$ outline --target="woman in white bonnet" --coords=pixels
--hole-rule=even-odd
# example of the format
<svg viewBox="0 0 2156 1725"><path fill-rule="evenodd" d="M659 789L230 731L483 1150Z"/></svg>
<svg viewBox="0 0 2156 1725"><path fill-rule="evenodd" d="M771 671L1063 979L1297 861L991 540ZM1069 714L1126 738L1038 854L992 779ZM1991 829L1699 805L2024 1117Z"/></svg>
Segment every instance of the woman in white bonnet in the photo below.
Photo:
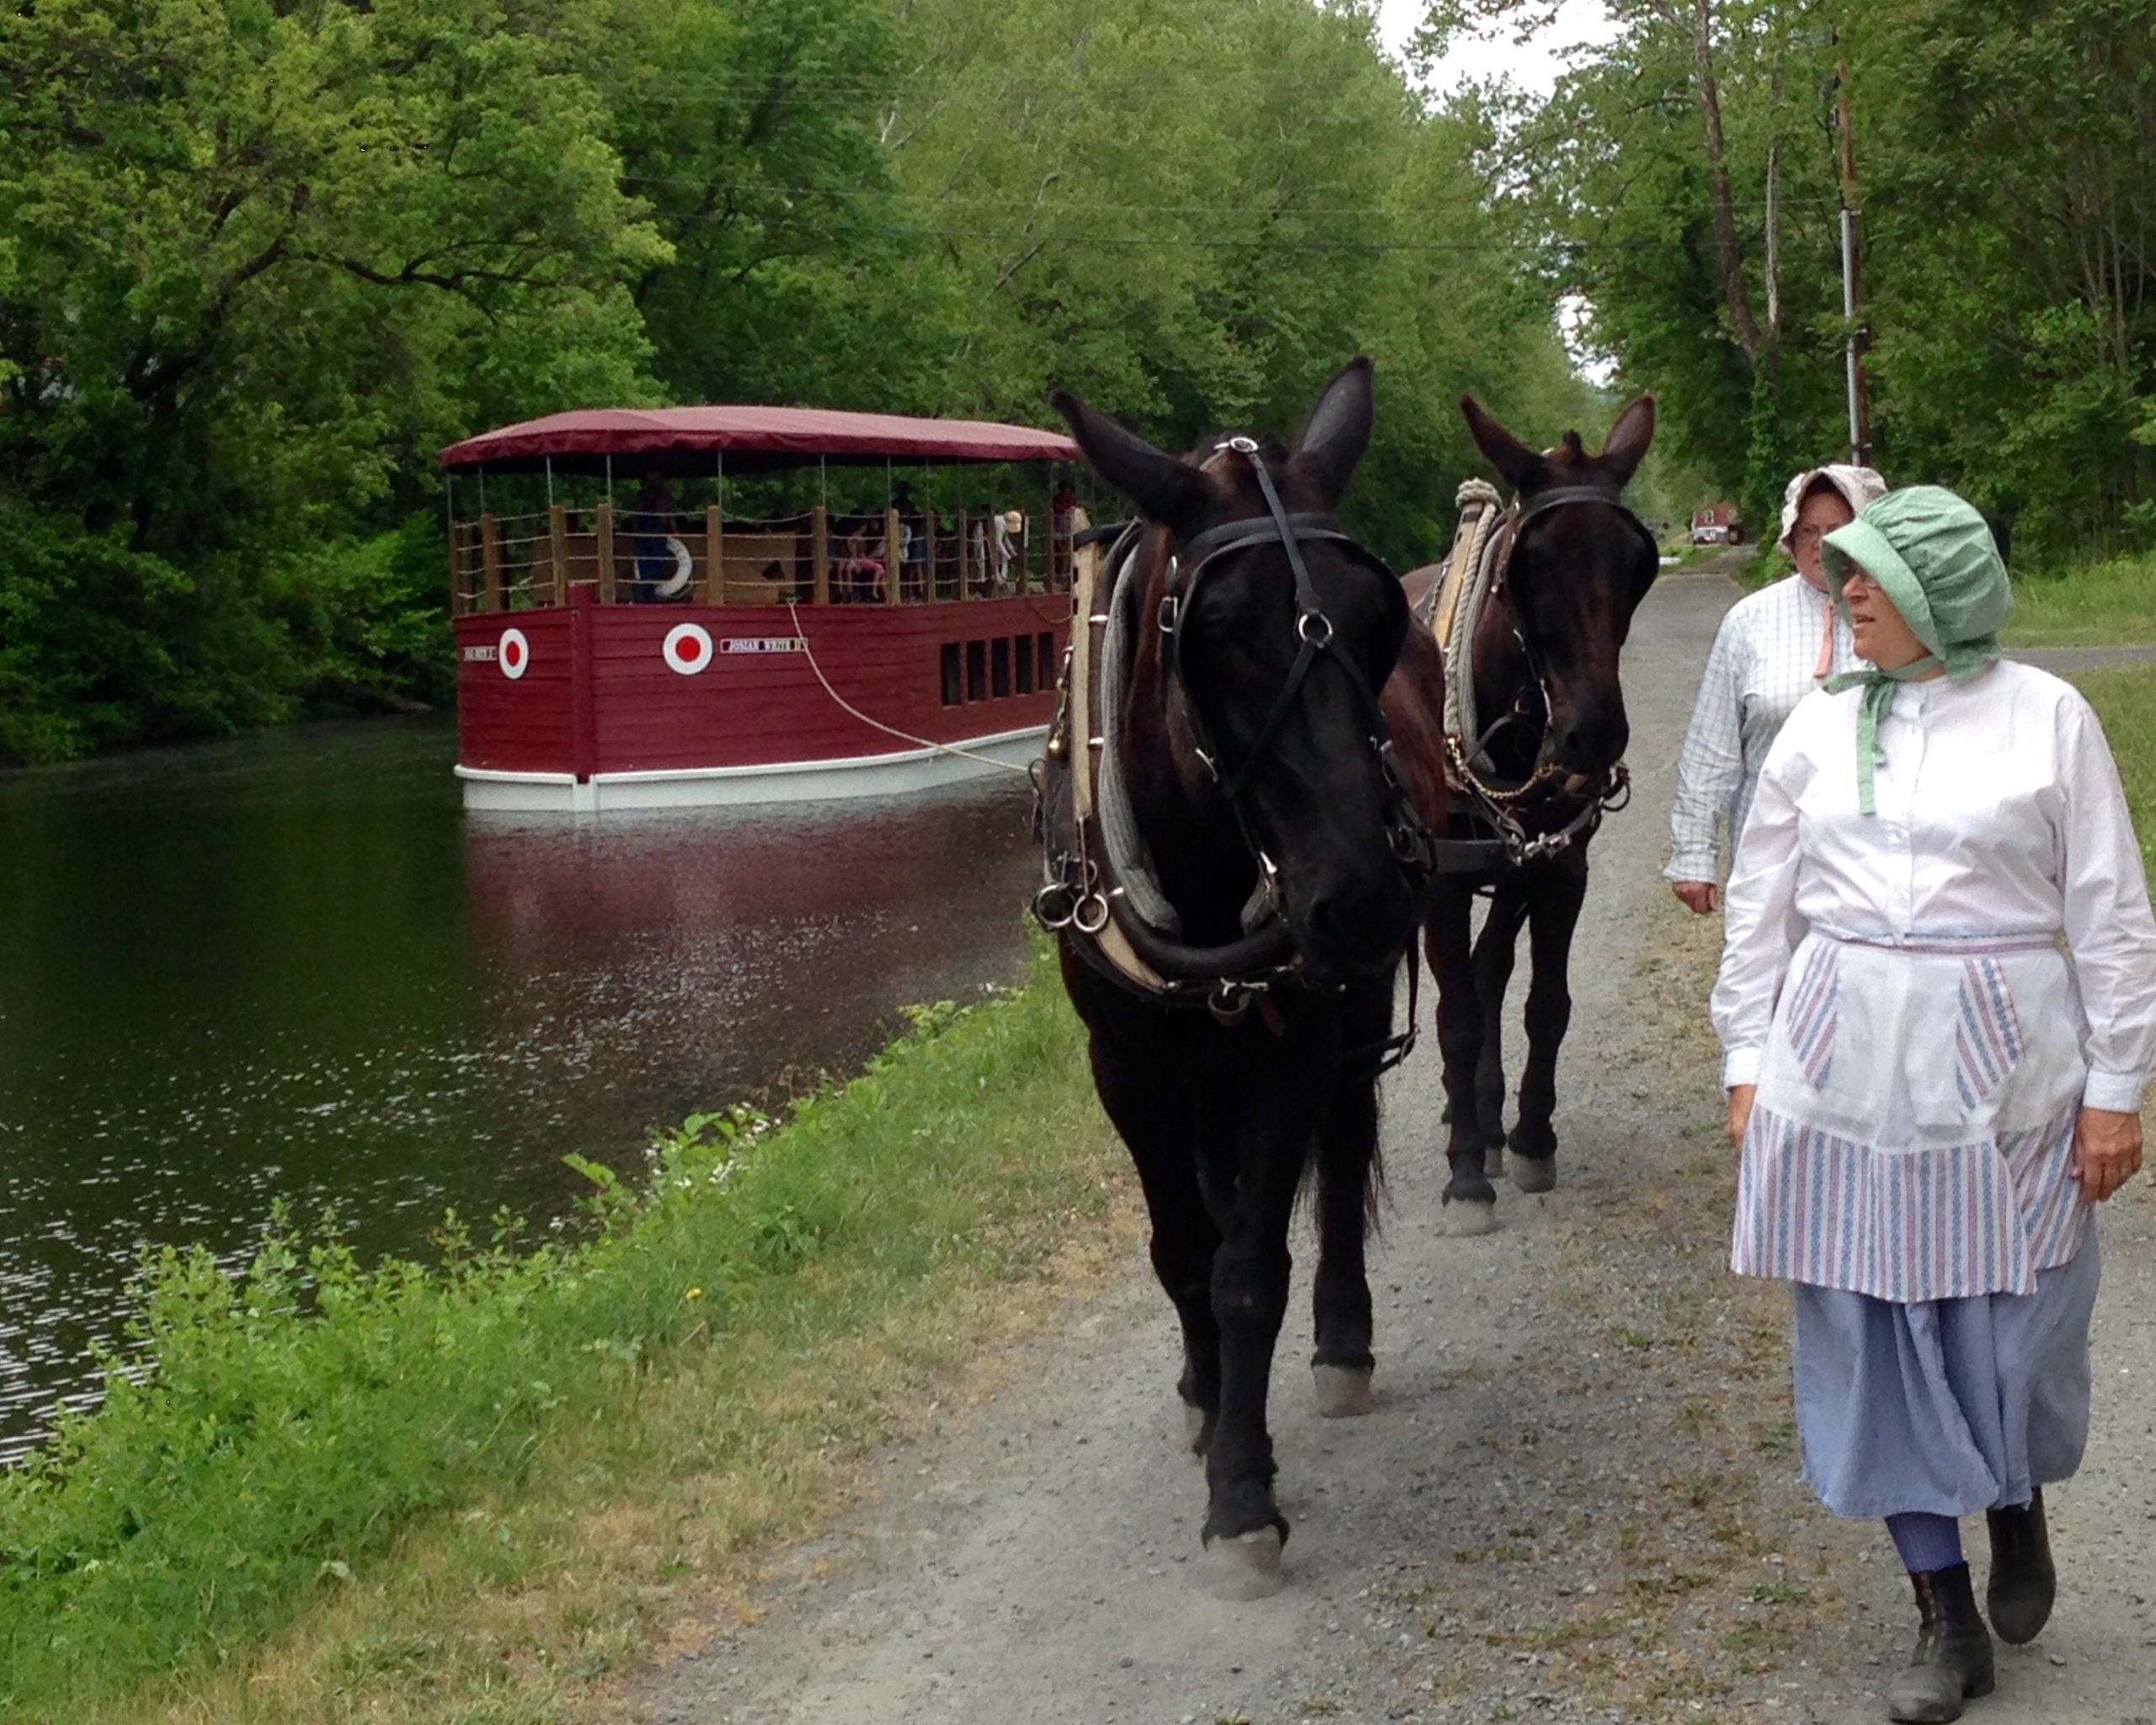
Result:
<svg viewBox="0 0 2156 1725"><path fill-rule="evenodd" d="M1718 825L1726 822L1733 855L1769 747L1798 702L1828 676L1849 670L1856 662L1849 626L1828 598L1821 545L1823 536L1851 521L1887 489L1883 478L1869 467L1833 464L1801 472L1785 488L1780 546L1796 560L1796 573L1741 601L1726 614L1710 651L1678 766L1678 788L1671 818L1672 855L1664 872L1678 899L1698 915L1717 909Z"/></svg>

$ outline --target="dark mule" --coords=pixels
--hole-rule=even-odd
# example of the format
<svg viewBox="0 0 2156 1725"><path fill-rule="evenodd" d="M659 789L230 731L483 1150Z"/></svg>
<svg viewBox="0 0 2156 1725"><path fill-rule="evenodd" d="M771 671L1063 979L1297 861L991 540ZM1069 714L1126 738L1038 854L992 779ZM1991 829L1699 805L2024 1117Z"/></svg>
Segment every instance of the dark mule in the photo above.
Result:
<svg viewBox="0 0 2156 1725"><path fill-rule="evenodd" d="M1100 476L1141 511L1115 591L1090 599L1043 782L1046 921L1059 931L1063 979L1090 1035L1091 1065L1103 1106L1130 1151L1150 1212L1152 1263L1181 1320L1185 1359L1178 1389L1209 1486L1202 1535L1216 1590L1253 1599L1278 1589L1287 1523L1275 1501L1267 1384L1289 1290L1289 1226L1299 1187L1314 1167L1316 1189L1315 1371L1321 1413L1362 1413L1370 1407L1372 1310L1363 1248L1378 1176L1376 1071L1392 1027L1395 980L1421 911L1416 849L1444 805L1440 666L1390 571L1342 535L1331 517L1370 436L1370 366L1358 360L1326 386L1292 452L1240 437L1205 445L1188 462L1157 450L1066 393L1051 398ZM1096 788L1094 734L1120 783L1162 905L1145 921L1104 852L1106 827L1086 810ZM1107 639L1111 606L1124 615L1116 682L1097 683L1084 654ZM1406 646L1422 670L1417 686L1385 691Z"/></svg>
<svg viewBox="0 0 2156 1725"><path fill-rule="evenodd" d="M1621 801L1625 781L1620 765L1629 734L1618 665L1632 617L1658 572L1653 538L1618 499L1654 435L1654 402L1644 395L1625 408L1598 454L1587 454L1576 432L1545 454L1526 449L1468 397L1461 405L1476 444L1515 493L1510 550L1472 636L1470 663L1485 758L1479 770L1454 757L1451 836L1508 838L1506 857L1479 873L1448 873L1433 882L1426 920L1426 948L1439 996L1437 1020L1450 1114L1447 1216L1454 1232L1481 1232L1495 1226L1495 1193L1487 1175L1502 1171L1508 1140L1516 1184L1529 1192L1555 1186L1556 1060L1572 1013L1567 972L1571 945L1588 885L1588 847L1603 810ZM1522 927L1529 931L1532 971L1524 1016L1528 1049L1510 1140L1503 1130L1502 1004ZM1480 938L1471 937L1470 911L1478 891L1491 901Z"/></svg>

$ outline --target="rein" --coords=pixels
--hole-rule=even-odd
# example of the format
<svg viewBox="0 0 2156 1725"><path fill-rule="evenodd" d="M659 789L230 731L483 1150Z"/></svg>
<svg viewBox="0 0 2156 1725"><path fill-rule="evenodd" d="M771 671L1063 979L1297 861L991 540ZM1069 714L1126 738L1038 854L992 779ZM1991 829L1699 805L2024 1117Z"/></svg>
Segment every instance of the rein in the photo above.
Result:
<svg viewBox="0 0 2156 1725"><path fill-rule="evenodd" d="M1059 709L1046 753L1051 761L1070 756L1075 719L1084 751L1072 763L1073 846L1059 851L1045 818L1043 884L1033 901L1035 916L1050 932L1082 936L1075 948L1115 981L1161 1004L1205 1005L1223 1026L1241 1024L1255 1002L1277 1033L1278 1017L1263 997L1276 984L1298 977L1299 960L1278 900L1278 868L1257 837L1245 796L1315 667L1326 656L1348 678L1360 701L1388 788L1388 842L1396 860L1410 873L1429 873L1439 842L1418 818L1377 696L1352 660L1327 653L1335 634L1302 554L1303 543L1322 540L1360 548L1331 515L1288 512L1252 440L1235 436L1218 446L1214 457L1240 457L1251 467L1267 509L1265 516L1225 524L1196 536L1172 553L1153 624L1168 638L1168 677L1189 691L1183 665L1183 629L1198 585L1219 557L1276 544L1285 551L1295 583L1297 654L1244 760L1228 765L1193 698L1185 702L1198 760L1220 791L1259 874L1242 939L1212 948L1191 947L1152 925L1138 910L1125 884L1114 879L1101 817L1100 772L1108 740L1102 727L1099 636L1127 604L1139 528L1134 522L1109 555L1115 579L1104 602L1093 593L1091 575L1075 597L1081 615L1065 662ZM1419 976L1411 953L1408 1028L1374 1046L1347 1051L1343 1060L1370 1060L1372 1076L1403 1060L1415 1043Z"/></svg>

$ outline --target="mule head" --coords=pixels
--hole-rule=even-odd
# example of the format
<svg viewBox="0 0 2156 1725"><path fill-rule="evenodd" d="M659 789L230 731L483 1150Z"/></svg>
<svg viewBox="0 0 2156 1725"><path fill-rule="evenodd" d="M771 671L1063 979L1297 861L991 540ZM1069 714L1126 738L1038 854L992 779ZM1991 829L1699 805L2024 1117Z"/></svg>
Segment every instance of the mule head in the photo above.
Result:
<svg viewBox="0 0 2156 1725"><path fill-rule="evenodd" d="M1287 551L1275 535L1177 563L1172 554L1218 530L1271 519L1252 462L1262 462L1289 515L1332 515L1370 439L1373 415L1370 361L1358 357L1325 386L1291 450L1271 441L1208 439L1186 459L1161 450L1064 391L1049 397L1098 475L1163 531L1144 614L1150 649L1161 655L1159 742L1175 754L1177 798L1214 830L1276 868L1278 903L1312 979L1328 984L1390 969L1412 934L1416 893L1391 845L1401 805L1378 756L1375 701L1401 653L1408 619L1401 584L1378 559L1342 539L1310 537L1298 542L1321 617L1306 620ZM1174 600L1178 636L1166 638L1152 627L1165 599ZM1298 680L1295 668L1307 634L1326 637ZM1225 880L1220 899L1231 915L1240 899Z"/></svg>
<svg viewBox="0 0 2156 1725"><path fill-rule="evenodd" d="M1468 395L1461 398L1462 410L1477 446L1517 494L1524 517L1504 579L1533 674L1540 678L1549 702L1550 728L1544 744L1545 759L1579 778L1598 778L1621 758L1630 736L1618 667L1633 614L1658 573L1658 553L1651 537L1619 499L1651 445L1655 430L1655 400L1644 393L1622 409L1598 452L1588 453L1577 432L1570 430L1556 447L1540 453L1525 447ZM1533 513L1538 497L1574 488L1606 494L1606 503L1582 500Z"/></svg>

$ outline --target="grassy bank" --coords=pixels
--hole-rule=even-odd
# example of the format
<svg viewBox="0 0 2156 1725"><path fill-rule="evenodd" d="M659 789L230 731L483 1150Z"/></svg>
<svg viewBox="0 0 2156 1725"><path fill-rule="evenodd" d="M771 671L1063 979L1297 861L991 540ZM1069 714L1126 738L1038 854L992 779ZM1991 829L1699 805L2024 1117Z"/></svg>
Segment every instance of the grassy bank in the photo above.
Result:
<svg viewBox="0 0 2156 1725"><path fill-rule="evenodd" d="M2004 635L2009 647L2102 646L2156 641L2156 556L2114 559L2078 567L2057 574L2036 574L2017 580L2015 585L2015 614Z"/></svg>
<svg viewBox="0 0 2156 1725"><path fill-rule="evenodd" d="M700 1119L667 1138L635 1187L596 1174L605 1234L580 1247L524 1248L509 1229L482 1247L453 1242L447 1268L360 1268L339 1247L280 1236L241 1282L201 1258L168 1255L156 1266L140 1333L144 1386L118 1379L101 1411L68 1423L35 1465L0 1478L0 1718L61 1722L149 1720L539 1722L593 1711L612 1674L658 1648L699 1637L744 1553L811 1524L863 1445L904 1429L928 1391L1083 1268L1115 1199L1119 1156L1094 1104L1076 1027L1045 965L1031 990L962 1012L938 1011L848 1085L808 1100L779 1126L744 1117Z"/></svg>

